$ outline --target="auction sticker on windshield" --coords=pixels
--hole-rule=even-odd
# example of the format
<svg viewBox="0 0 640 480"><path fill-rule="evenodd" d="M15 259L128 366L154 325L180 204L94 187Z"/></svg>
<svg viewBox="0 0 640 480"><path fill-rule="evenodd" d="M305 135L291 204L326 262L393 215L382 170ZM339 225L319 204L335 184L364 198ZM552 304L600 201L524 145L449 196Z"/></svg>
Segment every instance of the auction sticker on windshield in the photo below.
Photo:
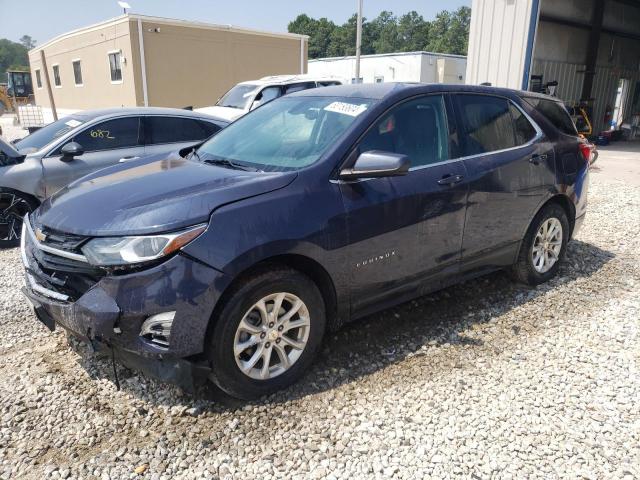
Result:
<svg viewBox="0 0 640 480"><path fill-rule="evenodd" d="M367 109L367 104L362 104L358 105L344 102L336 101L324 107L324 111L334 112L356 117L362 113Z"/></svg>

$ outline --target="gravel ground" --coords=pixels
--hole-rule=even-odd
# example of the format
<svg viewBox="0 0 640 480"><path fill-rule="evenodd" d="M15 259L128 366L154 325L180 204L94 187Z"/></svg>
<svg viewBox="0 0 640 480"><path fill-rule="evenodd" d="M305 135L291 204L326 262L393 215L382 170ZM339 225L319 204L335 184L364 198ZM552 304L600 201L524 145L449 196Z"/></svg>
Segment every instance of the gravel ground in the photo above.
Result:
<svg viewBox="0 0 640 480"><path fill-rule="evenodd" d="M513 284L502 272L459 285L349 325L326 339L321 356L300 384L259 402L245 405L193 397L118 366L122 390L115 390L111 362L68 340L63 332L50 333L32 317L20 294L21 274L18 250L0 252L0 478L163 478L415 478L460 476L478 478L640 478L640 376L637 365L640 359L640 187L606 184L594 174L590 194L590 208L584 229L570 246L559 276L548 284L532 289Z"/></svg>

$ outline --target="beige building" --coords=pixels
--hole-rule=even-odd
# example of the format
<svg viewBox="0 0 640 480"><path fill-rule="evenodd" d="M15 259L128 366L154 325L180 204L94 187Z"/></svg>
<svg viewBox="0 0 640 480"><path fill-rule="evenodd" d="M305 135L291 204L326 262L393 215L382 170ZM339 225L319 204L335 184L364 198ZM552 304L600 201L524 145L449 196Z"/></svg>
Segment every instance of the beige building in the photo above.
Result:
<svg viewBox="0 0 640 480"><path fill-rule="evenodd" d="M59 117L80 110L118 106L133 106L200 107L213 105L219 97L236 83L269 75L306 73L308 37L303 35L267 32L238 28L228 25L217 25L129 14L108 21L63 34L31 50L29 56L36 103L43 108L45 120L51 121L51 96Z"/></svg>

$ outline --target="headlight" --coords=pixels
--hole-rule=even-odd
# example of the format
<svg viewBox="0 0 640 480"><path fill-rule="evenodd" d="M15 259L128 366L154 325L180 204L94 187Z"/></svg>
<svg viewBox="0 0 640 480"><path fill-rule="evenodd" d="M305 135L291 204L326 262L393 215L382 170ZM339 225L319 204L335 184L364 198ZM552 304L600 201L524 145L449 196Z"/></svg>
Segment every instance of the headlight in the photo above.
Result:
<svg viewBox="0 0 640 480"><path fill-rule="evenodd" d="M101 266L117 266L141 263L151 261L173 253L183 247L196 238L206 230L207 225L203 224L182 231L164 234L135 236L95 238L82 247L82 251L90 264Z"/></svg>

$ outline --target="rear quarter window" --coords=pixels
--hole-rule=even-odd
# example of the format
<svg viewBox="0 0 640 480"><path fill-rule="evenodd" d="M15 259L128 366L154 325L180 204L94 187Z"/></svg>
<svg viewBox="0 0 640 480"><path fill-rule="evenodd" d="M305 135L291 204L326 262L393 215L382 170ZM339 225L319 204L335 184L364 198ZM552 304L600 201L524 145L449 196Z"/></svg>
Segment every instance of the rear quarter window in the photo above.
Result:
<svg viewBox="0 0 640 480"><path fill-rule="evenodd" d="M562 103L539 98L527 97L523 99L549 121L556 129L565 134L574 136L578 135L576 128L568 112Z"/></svg>

